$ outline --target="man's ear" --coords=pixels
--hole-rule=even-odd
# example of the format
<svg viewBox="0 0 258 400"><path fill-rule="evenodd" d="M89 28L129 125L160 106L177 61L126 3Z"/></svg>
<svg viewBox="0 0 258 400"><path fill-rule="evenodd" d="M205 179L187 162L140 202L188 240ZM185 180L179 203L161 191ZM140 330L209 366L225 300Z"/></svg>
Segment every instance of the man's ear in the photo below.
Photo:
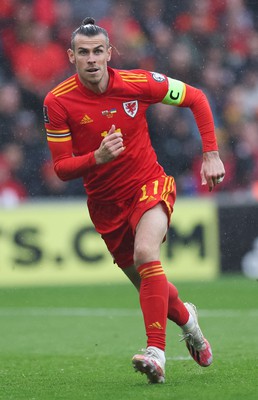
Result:
<svg viewBox="0 0 258 400"><path fill-rule="evenodd" d="M70 63L75 64L75 58L73 50L69 48L67 51L68 56Z"/></svg>
<svg viewBox="0 0 258 400"><path fill-rule="evenodd" d="M110 61L111 60L112 52L112 47L109 47L108 50L108 54L107 61Z"/></svg>

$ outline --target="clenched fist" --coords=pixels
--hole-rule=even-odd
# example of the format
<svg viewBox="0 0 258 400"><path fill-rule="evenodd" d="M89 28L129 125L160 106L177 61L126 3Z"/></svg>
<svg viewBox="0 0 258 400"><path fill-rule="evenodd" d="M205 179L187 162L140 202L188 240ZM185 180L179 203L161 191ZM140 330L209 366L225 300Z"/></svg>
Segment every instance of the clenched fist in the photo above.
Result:
<svg viewBox="0 0 258 400"><path fill-rule="evenodd" d="M115 125L112 125L112 126L108 133L102 141L100 146L94 153L96 161L96 164L103 164L111 161L118 157L124 150L125 148L123 144L123 140L122 133L120 132L116 132L116 130Z"/></svg>

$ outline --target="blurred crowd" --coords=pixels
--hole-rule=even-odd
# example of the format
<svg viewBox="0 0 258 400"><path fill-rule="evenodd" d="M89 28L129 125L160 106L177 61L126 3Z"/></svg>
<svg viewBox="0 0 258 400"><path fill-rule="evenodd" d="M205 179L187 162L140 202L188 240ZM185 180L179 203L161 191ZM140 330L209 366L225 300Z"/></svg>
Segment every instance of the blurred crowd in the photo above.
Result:
<svg viewBox="0 0 258 400"><path fill-rule="evenodd" d="M207 95L213 112L221 156L226 168L226 176L216 193L229 192L254 191L258 181L258 1L251 0L93 0L1 0L0 5L0 205L13 205L25 199L46 197L79 196L84 194L81 179L63 183L55 175L47 146L42 116L42 103L46 93L58 83L75 72L68 60L66 51L70 46L71 33L81 22L84 17L91 16L108 31L113 49L111 66L126 69L141 68L162 73L202 89ZM200 166L202 155L201 142L191 111L185 109L157 104L150 107L148 114L151 138L159 160L167 172L176 178L178 194L184 196L207 195L207 190L200 186Z"/></svg>

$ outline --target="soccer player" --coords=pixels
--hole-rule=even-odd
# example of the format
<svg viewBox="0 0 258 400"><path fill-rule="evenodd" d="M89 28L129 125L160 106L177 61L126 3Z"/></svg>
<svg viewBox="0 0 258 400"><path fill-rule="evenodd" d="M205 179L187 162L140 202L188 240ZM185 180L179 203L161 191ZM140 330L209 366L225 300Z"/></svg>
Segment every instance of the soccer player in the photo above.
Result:
<svg viewBox="0 0 258 400"><path fill-rule="evenodd" d="M165 239L176 196L176 185L172 176L167 176L159 163L150 141L145 113L150 104L160 102L174 106L189 107L192 111L201 136L203 149L203 161L201 169L202 183L207 185L210 191L223 179L225 172L223 164L219 156L212 114L207 100L203 92L182 82L158 73L141 70L120 70L108 67L112 51L107 31L95 24L94 18L86 18L72 34L71 47L68 51L69 61L75 65L77 73L55 87L46 97L44 103L44 118L48 142L52 156L56 173L62 181L83 177L89 211L93 224L102 237L115 262L139 291L140 304L144 320L147 338L147 345L144 353L134 355L132 361L135 369L147 375L148 381L152 383L162 383L165 379L165 342L167 318L181 327L184 339L191 355L198 364L205 367L212 363L212 353L210 344L204 336L198 324L196 308L190 303L184 303L180 300L176 287L168 281L160 261L160 246Z"/></svg>

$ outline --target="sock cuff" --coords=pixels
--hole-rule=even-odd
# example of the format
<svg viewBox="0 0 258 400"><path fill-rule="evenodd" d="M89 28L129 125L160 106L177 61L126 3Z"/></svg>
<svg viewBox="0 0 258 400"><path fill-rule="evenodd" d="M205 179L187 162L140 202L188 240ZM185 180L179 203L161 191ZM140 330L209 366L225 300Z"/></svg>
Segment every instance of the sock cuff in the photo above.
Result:
<svg viewBox="0 0 258 400"><path fill-rule="evenodd" d="M145 279L153 276L164 275L165 275L165 273L162 266L160 261L153 261L151 262L145 263L139 266L137 270L139 272L141 279Z"/></svg>
<svg viewBox="0 0 258 400"><path fill-rule="evenodd" d="M181 325L181 329L185 332L187 332L193 327L194 323L194 319L190 312L189 313L189 317L187 322L183 325Z"/></svg>

